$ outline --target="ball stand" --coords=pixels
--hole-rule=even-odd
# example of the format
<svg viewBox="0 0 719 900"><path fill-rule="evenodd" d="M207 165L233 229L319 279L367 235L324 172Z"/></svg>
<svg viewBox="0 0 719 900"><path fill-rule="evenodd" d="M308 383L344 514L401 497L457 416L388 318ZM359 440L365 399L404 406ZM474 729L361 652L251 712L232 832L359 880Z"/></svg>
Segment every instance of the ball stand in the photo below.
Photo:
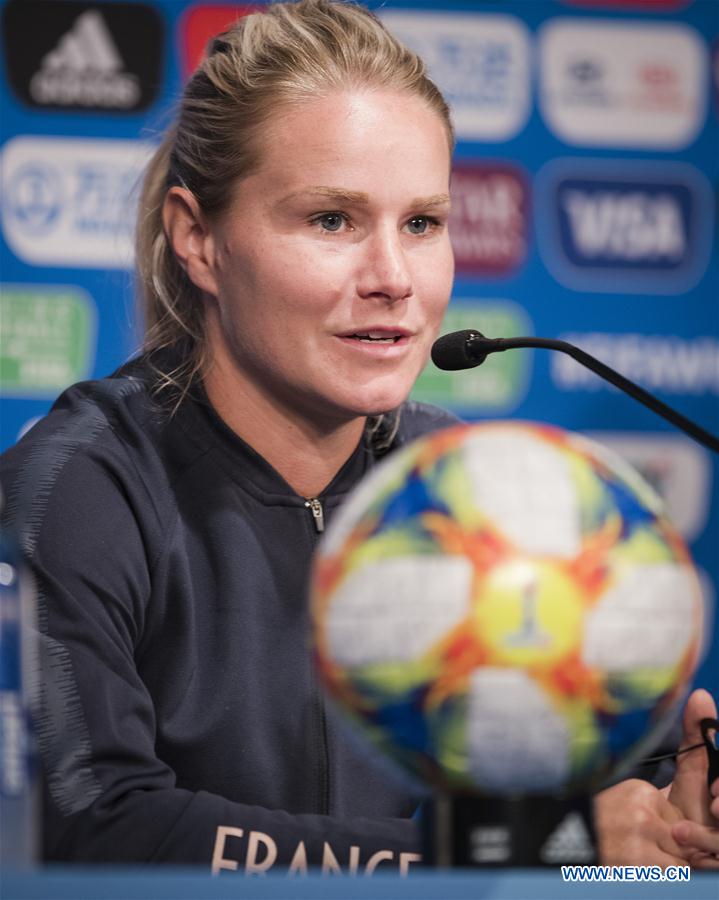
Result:
<svg viewBox="0 0 719 900"><path fill-rule="evenodd" d="M593 820L592 799L589 795L541 795L510 797L437 794L432 800L426 801L422 819L424 856L425 864L442 868L465 867L545 867L592 864L598 861L596 834Z"/></svg>

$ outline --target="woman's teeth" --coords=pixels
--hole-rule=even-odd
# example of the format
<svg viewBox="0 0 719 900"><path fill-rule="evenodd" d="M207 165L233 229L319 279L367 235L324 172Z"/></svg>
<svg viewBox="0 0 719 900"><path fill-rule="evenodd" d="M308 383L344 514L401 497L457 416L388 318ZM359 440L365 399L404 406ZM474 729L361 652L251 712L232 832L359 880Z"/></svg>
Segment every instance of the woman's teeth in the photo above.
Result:
<svg viewBox="0 0 719 900"><path fill-rule="evenodd" d="M366 334L356 334L351 336L354 338L364 342L376 342L393 343L399 340L400 335L392 336L388 336L381 334L370 333Z"/></svg>

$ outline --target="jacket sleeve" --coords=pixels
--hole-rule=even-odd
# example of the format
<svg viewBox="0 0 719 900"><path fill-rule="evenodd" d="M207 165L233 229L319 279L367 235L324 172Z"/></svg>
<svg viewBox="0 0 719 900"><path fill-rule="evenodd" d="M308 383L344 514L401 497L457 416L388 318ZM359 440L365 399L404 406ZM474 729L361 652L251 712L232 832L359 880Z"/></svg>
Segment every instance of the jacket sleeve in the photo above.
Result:
<svg viewBox="0 0 719 900"><path fill-rule="evenodd" d="M335 871L407 868L418 860L414 822L398 819L362 820L287 813L238 803L208 792L181 789L175 772L155 753L156 721L152 699L135 662L150 590L153 559L149 557L150 540L133 509L133 500L105 454L101 459L66 459L60 479L31 482L32 466L19 490L11 488L10 524L16 528L36 583L38 628L39 698L35 727L43 774L43 857L49 861L200 864L214 870L281 871L284 866L300 873L312 865Z"/></svg>

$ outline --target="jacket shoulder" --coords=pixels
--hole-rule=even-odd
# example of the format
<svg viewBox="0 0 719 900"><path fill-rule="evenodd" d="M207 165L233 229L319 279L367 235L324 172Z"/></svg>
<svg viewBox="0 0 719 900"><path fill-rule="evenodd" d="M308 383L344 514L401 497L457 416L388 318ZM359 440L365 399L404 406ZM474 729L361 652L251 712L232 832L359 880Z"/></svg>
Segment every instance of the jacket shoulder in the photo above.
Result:
<svg viewBox="0 0 719 900"><path fill-rule="evenodd" d="M147 487L157 481L156 453L147 437L149 416L142 382L132 377L122 377L75 384L58 398L49 414L42 419L16 444L5 452L0 460L0 483L4 502L2 511L4 523L31 549L38 543L41 534L47 537L49 524L59 517L59 527L53 531L53 541L86 531L90 534L120 525L115 520L127 506L145 507L154 511L155 505Z"/></svg>
<svg viewBox="0 0 719 900"><path fill-rule="evenodd" d="M402 406L397 435L397 444L404 445L428 433L461 424L462 420L452 413L439 407L430 404L413 401L408 401Z"/></svg>

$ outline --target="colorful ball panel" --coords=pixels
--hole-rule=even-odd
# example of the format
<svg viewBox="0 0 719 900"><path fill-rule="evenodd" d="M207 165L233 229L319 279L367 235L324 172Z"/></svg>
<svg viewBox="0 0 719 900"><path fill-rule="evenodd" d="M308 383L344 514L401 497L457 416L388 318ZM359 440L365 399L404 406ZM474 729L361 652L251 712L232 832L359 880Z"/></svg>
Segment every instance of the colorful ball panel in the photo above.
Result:
<svg viewBox="0 0 719 900"><path fill-rule="evenodd" d="M388 458L362 483L340 512L317 551L312 588L315 652L321 676L330 693L371 740L412 774L454 790L488 793L542 792L596 787L622 762L644 751L686 691L696 663L701 634L701 590L686 547L666 518L659 498L632 468L601 445L559 429L519 422L455 427L426 437Z"/></svg>

